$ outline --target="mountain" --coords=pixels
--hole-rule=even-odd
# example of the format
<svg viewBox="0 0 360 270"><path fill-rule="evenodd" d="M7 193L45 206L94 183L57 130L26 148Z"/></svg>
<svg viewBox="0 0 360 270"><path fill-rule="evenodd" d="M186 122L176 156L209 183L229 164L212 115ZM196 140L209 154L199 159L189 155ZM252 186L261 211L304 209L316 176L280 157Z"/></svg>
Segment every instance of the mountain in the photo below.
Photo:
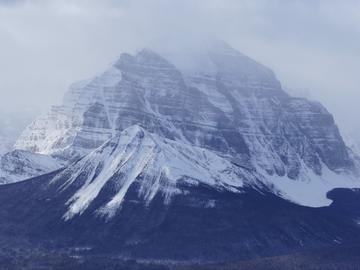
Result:
<svg viewBox="0 0 360 270"><path fill-rule="evenodd" d="M63 218L67 220L82 214L100 194L103 190L110 189L109 200L102 203L102 207L96 210L97 214L109 218L115 216L128 192L134 185L138 185L139 197L148 203L160 192L165 199L164 204L168 203L175 194L183 192L177 188L179 181L193 185L204 184L217 188L237 192L244 186L254 186L258 185L256 177L246 170L237 166L207 150L165 139L149 133L139 126L133 126L128 128L96 150L92 152L78 162L68 167L52 180L53 184L61 183L61 192L66 192L67 189L77 190L68 202L68 209Z"/></svg>
<svg viewBox="0 0 360 270"><path fill-rule="evenodd" d="M32 112L19 112L15 113L9 112L1 112L0 115L0 184L5 184L20 181L46 173L64 166L64 161L57 161L56 159L32 152L19 150L13 150L14 143L21 133L31 122L35 117Z"/></svg>
<svg viewBox="0 0 360 270"><path fill-rule="evenodd" d="M160 137L138 126L131 126L83 158L64 169L22 182L0 187L0 241L5 249L15 249L21 246L25 255L35 248L42 252L64 252L74 254L79 251L90 256L111 256L147 260L200 262L237 260L291 253L300 250L350 245L360 240L359 215L360 190L338 189L329 193L328 198L333 202L329 207L314 208L297 205L281 197L271 183L263 181L257 173L241 167L207 150Z"/></svg>
<svg viewBox="0 0 360 270"><path fill-rule="evenodd" d="M29 152L21 150L14 150L7 153L0 157L0 184L6 184L16 182L37 176L59 169L64 166L65 166L65 162L56 159L49 156Z"/></svg>
<svg viewBox="0 0 360 270"><path fill-rule="evenodd" d="M208 47L206 53L194 59L194 67L206 67L201 69L192 68L188 71L182 71L163 57L149 49L144 49L134 56L123 54L107 71L93 79L73 85L65 97L63 105L52 108L50 112L34 121L19 138L15 146L18 149L56 156L66 160L75 160L87 154L112 137L115 133L135 124L139 124L147 130L168 138L211 150L242 166L256 170L262 170L269 175L285 176L291 179L307 180L308 170L320 176L327 168L335 172L354 172L356 169L332 116L320 103L300 98L293 98L283 91L279 82L272 71L223 43Z"/></svg>
<svg viewBox="0 0 360 270"><path fill-rule="evenodd" d="M356 243L360 238L359 217L360 185L358 157L345 144L331 114L318 102L293 97L285 92L271 70L220 41L205 45L204 50L176 59L170 55L162 56L153 50L145 49L134 55L124 54L104 73L92 79L72 85L61 105L52 107L50 112L36 119L22 134L14 146L19 153L31 152L37 155L46 155L66 163L64 168L45 168L49 173L18 183L0 186L0 243L8 249L35 249L71 252L80 250L87 254L146 260L219 261L278 255L315 248L329 248Z"/></svg>

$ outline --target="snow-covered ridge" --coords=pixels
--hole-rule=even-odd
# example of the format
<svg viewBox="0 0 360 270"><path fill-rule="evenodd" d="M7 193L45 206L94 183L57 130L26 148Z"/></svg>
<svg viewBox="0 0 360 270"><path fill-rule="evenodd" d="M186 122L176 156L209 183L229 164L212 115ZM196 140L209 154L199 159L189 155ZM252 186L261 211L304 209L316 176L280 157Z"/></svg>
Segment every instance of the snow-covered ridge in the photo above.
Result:
<svg viewBox="0 0 360 270"><path fill-rule="evenodd" d="M303 99L290 97L282 88L272 71L223 43L217 43L198 55L190 55L199 71L193 72L182 71L163 57L147 48L135 55L124 54L103 74L88 81L73 85L65 98L62 106L55 107L46 115L39 118L26 129L15 145L16 148L59 157L65 160L75 160L97 148L119 131L135 124L140 124L150 131L165 137L209 149L229 158L242 166L255 168L259 166L270 175L286 176L296 180L309 168L318 175L321 175L324 164L333 171L354 171L354 163L349 155L332 117L320 104ZM209 63L212 71L202 70L198 64L205 61Z"/></svg>
<svg viewBox="0 0 360 270"><path fill-rule="evenodd" d="M273 193L278 196L301 205L316 207L328 206L332 202L327 197L327 192L335 188L342 187L352 188L360 187L360 181L351 175L339 174L327 169L321 177L310 171L301 176L301 180L295 181L287 177L269 176L260 168L255 172L238 166L226 159L208 150L158 136L147 131L137 124L126 129L79 161L67 167L51 180L51 185L57 185L59 193L70 192L70 196L66 204L68 209L62 218L69 220L91 208L94 214L109 219L120 213L122 204L128 194L135 191L139 200L146 204L150 203L157 195L161 195L165 204L170 202L173 196L185 192L179 183L186 183L191 186L201 183L215 189L238 193L243 191L245 187ZM98 206L95 210L89 206L96 201ZM99 205L99 200L103 201Z"/></svg>
<svg viewBox="0 0 360 270"><path fill-rule="evenodd" d="M181 191L177 186L178 181L182 180L192 184L201 183L220 189L227 189L236 192L245 185L256 185L256 178L249 172L232 164L228 161L207 150L163 138L151 133L136 125L128 128L75 164L71 165L52 180L52 184L61 184L60 191L79 187L68 202L68 212L63 216L66 220L84 212L106 186L112 186L113 192L112 198L103 205L97 212L111 218L121 208L121 204L130 188L135 182L139 184L139 196L149 203L159 191L163 194L165 203L170 200L171 196Z"/></svg>
<svg viewBox="0 0 360 270"><path fill-rule="evenodd" d="M179 175L165 174L167 170L160 166L156 160L165 155L169 157L166 161L172 172L184 170L189 178L213 179L214 173L199 156L201 167L188 163L200 148L210 156L214 155L222 162L257 172L257 178L264 183L270 182L287 198L301 204L312 206L327 205L326 192L331 187L345 186L352 181L360 164L348 150L331 115L320 103L290 96L282 88L274 73L268 68L247 57L225 44L219 43L196 55L189 55L193 62L190 69L181 69L178 64L149 49L145 49L134 55L124 54L104 73L90 80L72 85L61 106L53 107L47 115L40 117L24 131L16 144L16 148L61 158L66 161L73 161L85 156L81 161L63 172L61 179L70 184L85 179L81 190L69 202L67 219L86 210L103 186L109 185L120 173L120 179L133 179L116 186L115 190L119 191L117 199L102 211L111 214L111 205L119 205L129 186L145 171L150 175L171 177L166 183L174 183ZM145 139L138 143L145 152L117 152L119 157L108 153L121 132L135 125L141 126L146 132ZM156 190L157 180L147 178L146 182L151 183L148 189L143 186L143 194ZM306 189L319 186L320 191L307 199ZM122 134L121 145L127 145L125 138L130 137ZM227 176L221 173L219 177L226 183ZM172 184L166 187L176 190ZM177 161L183 167L177 168ZM125 156L132 162L124 161ZM170 140L165 145L162 140ZM152 198L152 194L143 197ZM167 190L160 185L159 189ZM204 70L202 63L206 63Z"/></svg>
<svg viewBox="0 0 360 270"><path fill-rule="evenodd" d="M101 125L97 127L93 125L87 128L83 120L84 115L90 108L94 108L96 114L96 104L107 104L105 98L104 91L116 86L121 80L121 71L114 67L110 67L109 69L100 75L90 80L82 81L71 85L69 91L65 96L63 106L53 106L48 113L37 118L22 134L15 144L15 149L22 149L46 155L53 155L58 156L64 160L72 159L74 160L85 155L97 147L103 142L111 138L113 133L108 122L105 127ZM109 115L95 115L93 120L100 122L105 120L101 116L107 117ZM76 144L85 144L91 142L88 146L76 146ZM104 109L102 113L105 114L109 112ZM61 155L57 154L61 151ZM32 139L28 140L29 136Z"/></svg>
<svg viewBox="0 0 360 270"><path fill-rule="evenodd" d="M64 162L56 159L49 156L33 153L21 150L15 150L5 154L5 155L0 158L0 184L5 184L12 183L27 179L47 173L61 168L65 166Z"/></svg>

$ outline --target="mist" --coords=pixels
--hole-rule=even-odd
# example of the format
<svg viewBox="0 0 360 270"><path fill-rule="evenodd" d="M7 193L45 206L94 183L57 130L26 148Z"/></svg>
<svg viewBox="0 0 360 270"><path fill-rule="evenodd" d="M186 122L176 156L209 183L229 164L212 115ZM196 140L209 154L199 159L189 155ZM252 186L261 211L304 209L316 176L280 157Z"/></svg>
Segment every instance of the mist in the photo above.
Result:
<svg viewBox="0 0 360 270"><path fill-rule="evenodd" d="M188 44L186 41L203 35L212 36L222 39L238 50L274 70L285 89L292 94L318 100L322 102L334 116L343 133L360 139L360 121L356 120L360 112L359 99L360 71L360 2L356 0L338 1L332 0L294 1L284 0L210 0L206 1L194 0L154 0L150 1L130 0L117 1L113 0L79 0L19 1L0 0L0 111L20 114L35 111L46 111L51 105L60 103L63 95L71 83L93 76L102 71L123 52L133 53L141 48L161 43L166 47L170 37L180 48Z"/></svg>

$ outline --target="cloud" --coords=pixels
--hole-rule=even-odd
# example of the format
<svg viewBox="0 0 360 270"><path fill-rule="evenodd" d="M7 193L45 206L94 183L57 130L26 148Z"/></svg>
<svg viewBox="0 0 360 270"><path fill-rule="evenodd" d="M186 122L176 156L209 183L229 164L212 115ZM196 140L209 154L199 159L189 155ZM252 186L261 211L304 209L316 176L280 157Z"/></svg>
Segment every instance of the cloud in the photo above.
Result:
<svg viewBox="0 0 360 270"><path fill-rule="evenodd" d="M27 1L25 0L0 0L0 5L6 6L10 6L18 4Z"/></svg>
<svg viewBox="0 0 360 270"><path fill-rule="evenodd" d="M275 70L283 84L294 92L300 94L306 89L310 96L323 102L332 111L343 128L360 130L360 124L352 120L360 111L357 100L360 100L359 87L360 53L360 2L356 0L291 0L150 0L76 0L22 0L14 1L0 0L0 106L5 109L19 110L25 107L45 109L51 104L59 102L68 85L77 80L91 76L101 71L123 51L132 52L156 40L166 42L165 36L176 36L180 44L184 39L203 34L215 35L225 40L236 48Z"/></svg>

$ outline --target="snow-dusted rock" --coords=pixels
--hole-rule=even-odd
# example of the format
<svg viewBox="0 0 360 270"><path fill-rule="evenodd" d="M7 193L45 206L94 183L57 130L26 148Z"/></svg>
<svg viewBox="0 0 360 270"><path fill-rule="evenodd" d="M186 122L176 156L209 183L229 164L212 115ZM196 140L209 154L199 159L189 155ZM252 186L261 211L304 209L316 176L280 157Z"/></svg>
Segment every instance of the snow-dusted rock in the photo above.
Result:
<svg viewBox="0 0 360 270"><path fill-rule="evenodd" d="M128 128L79 161L69 166L52 180L52 184L61 184L60 192L71 189L74 193L67 203L69 208L64 218L69 219L84 212L94 200L98 199L99 194L105 190L110 190L108 197L97 211L98 215L103 215L110 218L114 216L121 207L122 202L130 189L137 185L138 196L148 203L159 193L163 194L165 203L171 200L172 196L183 191L177 187L180 181L193 185L202 184L218 189L223 189L238 192L245 186L255 186L259 184L254 174L205 149L163 138L151 133L136 125Z"/></svg>
<svg viewBox="0 0 360 270"><path fill-rule="evenodd" d="M59 168L57 160L40 154L50 155L71 163L66 168L12 185L1 185L0 237L12 240L14 230L20 231L38 245L49 244L60 247L90 247L92 254L110 252L125 258L219 260L281 254L305 248L312 249L357 241L360 237L358 222L360 194L358 190L334 189L340 187L351 188L360 186L360 181L356 177L356 169L360 163L355 153L346 147L332 116L319 103L300 98L294 98L285 93L271 70L220 42L205 46L206 50L198 52L182 63L169 57L163 57L151 50L145 49L135 55L124 54L104 73L96 78L72 85L61 106L53 107L49 113L40 117L27 128L16 143L16 148L31 151L34 155L18 150L7 155L6 163L12 172L36 173L32 169L47 172ZM317 209L302 206L328 206Z"/></svg>
<svg viewBox="0 0 360 270"><path fill-rule="evenodd" d="M283 91L280 84L271 70L245 56L225 44L220 43L210 47L199 58L193 57L196 67L188 70L176 67L156 53L148 49L144 49L135 56L124 54L103 74L91 80L73 85L65 98L62 106L53 107L48 114L39 118L28 127L16 143L16 148L73 160L85 155L101 145L116 133L132 125L137 124L152 132L166 137L211 150L242 166L250 168L262 167L270 175L286 175L292 179L296 179L308 168L320 176L324 165L336 172L354 170L354 163L349 156L345 145L331 115L318 103L299 98L293 98ZM200 68L205 60L208 68Z"/></svg>
<svg viewBox="0 0 360 270"><path fill-rule="evenodd" d="M23 180L41 175L59 169L65 165L65 163L49 156L39 154L21 150L14 150L3 155L0 159L0 184L5 184L17 182Z"/></svg>
<svg viewBox="0 0 360 270"><path fill-rule="evenodd" d="M66 221L80 215L89 209L96 215L110 219L120 212L124 198L136 193L136 198L148 205L156 197L163 196L163 203L168 204L174 196L185 192L181 187L184 183L191 186L202 185L212 189L241 193L245 188L270 193L301 205L316 207L329 205L332 201L327 197L327 193L334 188L343 187L353 188L360 187L360 181L350 175L339 175L324 166L323 174L319 176L309 168L307 172L303 172L298 181L292 180L285 176L268 175L260 168L255 172L237 165L209 150L177 141L166 139L154 133L150 133L137 124L126 129L80 160L70 165L64 170L58 173L51 181L51 185L58 186L58 193L64 193L70 196L66 203L67 210L63 217Z"/></svg>

